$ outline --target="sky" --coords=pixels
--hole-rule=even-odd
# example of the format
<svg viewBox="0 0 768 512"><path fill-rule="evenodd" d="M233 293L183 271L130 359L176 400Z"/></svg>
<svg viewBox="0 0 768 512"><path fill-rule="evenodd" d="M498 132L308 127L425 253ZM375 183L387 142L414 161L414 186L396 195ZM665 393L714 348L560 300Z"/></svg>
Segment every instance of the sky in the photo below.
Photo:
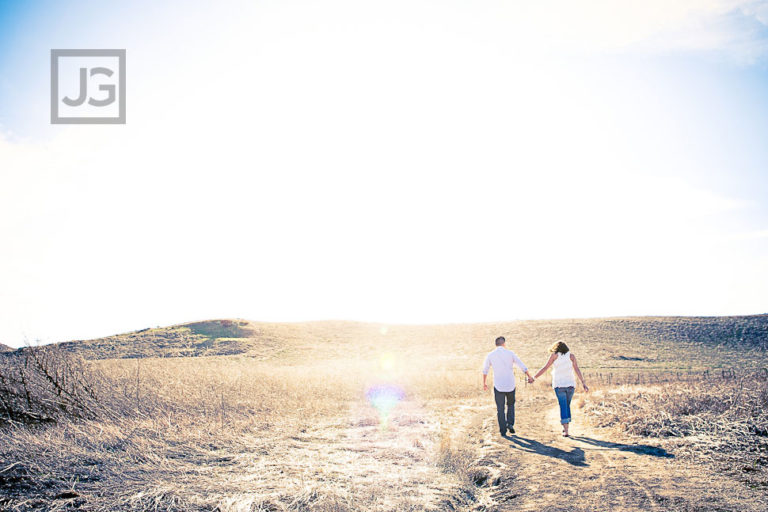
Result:
<svg viewBox="0 0 768 512"><path fill-rule="evenodd" d="M0 343L11 345L97 337L141 328L214 318L286 321L337 319L399 323L434 323L641 315L726 315L768 313L768 3L736 0L618 1L337 0L68 2L0 0ZM125 48L127 56L126 125L50 125L50 49Z"/></svg>

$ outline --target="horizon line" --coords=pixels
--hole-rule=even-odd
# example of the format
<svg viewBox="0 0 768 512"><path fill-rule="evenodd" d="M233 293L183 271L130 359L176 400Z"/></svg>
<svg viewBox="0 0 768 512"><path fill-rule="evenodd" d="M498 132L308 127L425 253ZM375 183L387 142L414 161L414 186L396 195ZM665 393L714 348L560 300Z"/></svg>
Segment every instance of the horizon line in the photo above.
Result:
<svg viewBox="0 0 768 512"><path fill-rule="evenodd" d="M296 325L318 323L338 323L361 324L384 326L393 326L424 327L493 324L544 321L593 320L607 320L653 318L728 318L768 316L768 312L755 313L715 315L697 314L662 314L591 316L549 317L533 317L498 320L441 322L390 322L371 320L358 320L331 318L308 320L253 320L241 317L227 317L211 318L159 325L112 333L101 336L68 339L59 341L45 341L38 339L31 343L26 340L17 345L0 342L2 344L15 349L31 346L39 346L73 342L90 341L146 330L168 328L198 323L224 321L244 321L255 324L291 324Z"/></svg>

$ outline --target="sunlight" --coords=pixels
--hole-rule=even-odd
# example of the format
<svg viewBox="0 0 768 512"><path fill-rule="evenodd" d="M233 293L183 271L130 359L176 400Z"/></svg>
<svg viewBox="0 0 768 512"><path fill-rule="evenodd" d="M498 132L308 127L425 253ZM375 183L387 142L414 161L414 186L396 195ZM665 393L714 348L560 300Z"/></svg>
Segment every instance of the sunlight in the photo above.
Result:
<svg viewBox="0 0 768 512"><path fill-rule="evenodd" d="M386 372L390 372L394 370L396 364L395 355L390 352L386 352L381 355L379 361L381 369Z"/></svg>

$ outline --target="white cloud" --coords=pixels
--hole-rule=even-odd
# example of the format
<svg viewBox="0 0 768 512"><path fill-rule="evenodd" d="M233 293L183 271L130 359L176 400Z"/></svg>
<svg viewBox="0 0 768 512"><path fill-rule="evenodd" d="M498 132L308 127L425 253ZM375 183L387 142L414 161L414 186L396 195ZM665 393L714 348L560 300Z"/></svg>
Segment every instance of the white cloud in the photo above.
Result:
<svg viewBox="0 0 768 512"><path fill-rule="evenodd" d="M509 2L504 4L506 13L504 22L512 27L518 41L528 41L533 45L557 51L580 52L627 52L662 53L696 51L713 53L747 63L768 56L767 3L763 1L741 0L648 0L640 2L607 0L590 0L578 2L563 0L547 0L539 2Z"/></svg>

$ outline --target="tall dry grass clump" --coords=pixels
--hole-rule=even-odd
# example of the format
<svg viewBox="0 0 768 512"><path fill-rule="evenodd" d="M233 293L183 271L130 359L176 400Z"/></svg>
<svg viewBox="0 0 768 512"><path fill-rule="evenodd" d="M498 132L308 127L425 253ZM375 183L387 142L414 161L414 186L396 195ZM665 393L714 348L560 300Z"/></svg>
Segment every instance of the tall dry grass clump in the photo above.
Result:
<svg viewBox="0 0 768 512"><path fill-rule="evenodd" d="M22 350L4 354L0 358L0 423L36 424L43 423L53 423L66 419L93 419L115 415L111 407L116 404L110 398L109 381L99 372L90 367L82 358L66 352L55 346L41 347L28 347Z"/></svg>
<svg viewBox="0 0 768 512"><path fill-rule="evenodd" d="M768 485L768 377L765 370L741 373L727 372L718 377L709 376L651 386L629 386L597 393L585 403L585 416L598 426L616 428L631 435L664 439L675 446L677 455L703 460L728 471L734 470L751 475L747 478L751 485Z"/></svg>
<svg viewBox="0 0 768 512"><path fill-rule="evenodd" d="M598 426L617 426L631 434L652 437L679 437L703 434L722 437L728 435L745 436L749 434L768 435L768 380L762 372L751 372L738 378L730 379L701 379L694 381L675 382L637 389L630 386L616 392L606 394L599 400L589 402L588 412Z"/></svg>

